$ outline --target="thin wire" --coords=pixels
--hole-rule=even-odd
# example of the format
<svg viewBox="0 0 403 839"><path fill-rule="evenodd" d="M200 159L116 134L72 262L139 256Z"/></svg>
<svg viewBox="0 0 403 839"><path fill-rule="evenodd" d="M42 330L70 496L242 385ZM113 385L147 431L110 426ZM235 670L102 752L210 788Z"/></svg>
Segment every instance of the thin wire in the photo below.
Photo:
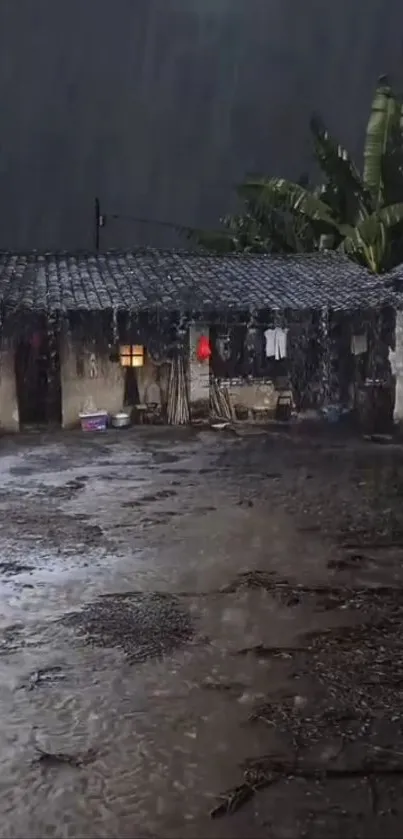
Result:
<svg viewBox="0 0 403 839"><path fill-rule="evenodd" d="M161 226L181 231L193 232L195 228L187 225L161 220L138 217L129 214L111 213L100 213L104 219L125 220L137 223ZM236 190L239 184L227 182L222 182L215 185L220 188L226 187L227 189Z"/></svg>
<svg viewBox="0 0 403 839"><path fill-rule="evenodd" d="M194 228L182 224L160 220L137 217L131 215L112 213L114 214L106 213L102 213L104 219L125 220L131 221L137 223L155 225L161 226L177 230L178 231L182 230L191 232Z"/></svg>

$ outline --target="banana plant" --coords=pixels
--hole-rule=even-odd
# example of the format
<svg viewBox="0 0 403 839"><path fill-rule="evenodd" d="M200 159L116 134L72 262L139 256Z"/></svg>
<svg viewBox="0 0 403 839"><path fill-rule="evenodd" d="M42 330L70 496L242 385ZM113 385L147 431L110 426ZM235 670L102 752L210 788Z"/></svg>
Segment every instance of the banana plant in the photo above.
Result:
<svg viewBox="0 0 403 839"><path fill-rule="evenodd" d="M314 226L320 241L328 247L338 247L376 273L389 269L397 260L402 261L403 218L403 115L402 104L389 85L386 78L381 78L378 84L373 101L365 138L363 171L362 176L345 149L331 137L319 117L313 116L310 125L316 157L324 177L324 184L316 191L280 178L264 178L249 180L239 187L239 195L253 200L262 213L268 207L286 201L295 215L304 217ZM393 203L388 204L389 195L394 190Z"/></svg>
<svg viewBox="0 0 403 839"><path fill-rule="evenodd" d="M228 215L221 220L222 229L209 231L199 229L181 230L188 239L208 250L221 253L236 252L267 253L301 253L315 249L316 238L314 228L307 214L295 214L289 196L276 194L271 201L267 198L263 207L259 194L256 196L253 189L237 192L242 204L242 211L235 215Z"/></svg>

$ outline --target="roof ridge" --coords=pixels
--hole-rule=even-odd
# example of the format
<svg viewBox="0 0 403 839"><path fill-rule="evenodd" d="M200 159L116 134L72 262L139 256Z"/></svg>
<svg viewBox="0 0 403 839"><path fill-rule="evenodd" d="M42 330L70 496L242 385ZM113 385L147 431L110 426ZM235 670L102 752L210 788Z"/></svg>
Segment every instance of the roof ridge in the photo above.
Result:
<svg viewBox="0 0 403 839"><path fill-rule="evenodd" d="M68 249L50 250L46 249L42 250L34 249L21 251L6 249L0 249L0 257L26 258L58 258L62 257L79 258L104 258L110 256L159 256L202 259L207 258L213 258L219 261L245 259L259 261L263 260L284 261L305 261L316 260L325 261L336 260L342 262L351 262L346 255L333 250L323 251L315 251L307 253L293 253L285 254L241 252L219 253L207 251L195 251L175 249L153 248L141 247L143 248L111 248L101 251L96 251L89 249L80 249L74 250Z"/></svg>

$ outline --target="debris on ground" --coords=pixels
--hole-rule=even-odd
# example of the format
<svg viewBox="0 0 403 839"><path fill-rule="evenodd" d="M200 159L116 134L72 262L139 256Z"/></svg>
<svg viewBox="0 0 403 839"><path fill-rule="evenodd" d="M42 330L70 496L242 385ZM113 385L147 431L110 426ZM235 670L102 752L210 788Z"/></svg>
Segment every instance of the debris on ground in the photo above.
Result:
<svg viewBox="0 0 403 839"><path fill-rule="evenodd" d="M0 575L4 575L5 577L10 576L18 575L22 573L28 573L34 570L34 566L20 563L16 562L9 560L11 561L6 561L0 562Z"/></svg>
<svg viewBox="0 0 403 839"><path fill-rule="evenodd" d="M242 766L244 782L218 796L218 803L210 812L211 819L234 813L250 800L256 792L286 779L290 780L298 778L324 783L330 780L361 778L370 782L377 778L384 776L392 778L403 776L403 755L392 750L375 749L360 762L354 765L340 766L325 764L316 764L298 759L280 759L273 756L266 756L255 759L247 759Z"/></svg>
<svg viewBox="0 0 403 839"><path fill-rule="evenodd" d="M403 448L341 438L292 431L287 437L262 430L260 438L232 442L219 434L203 435L203 445L184 452L160 450L153 441L143 475L136 466L134 437L119 463L108 443L88 457L88 489L80 498L85 478L60 479L59 443L48 456L58 479L36 481L34 457L31 480L11 480L1 492L4 588L11 616L16 604L24 622L4 625L0 641L3 670L37 668L23 685L34 693L2 691L4 741L25 736L22 721L46 721L51 710L56 732L74 730L93 713L107 754L109 822L105 828L105 788L97 773L71 773L86 794L88 780L93 798L71 815L70 832L90 831L98 818L97 830L127 830L140 818L137 762L138 716L131 697L139 684L150 686L144 713L144 748L140 756L150 804L139 830L150 821L163 836L173 799L161 797L161 813L156 813L152 775L158 779L161 766L171 771L190 813L179 811L183 822L167 829L171 834L202 835L197 813L203 811L221 747L217 772L235 786L220 796L211 817L247 810L222 830L244 836L245 816L251 835L353 837L401 835L403 788ZM45 833L56 829L65 776L57 767L83 767L95 757L94 751L76 753L77 741L71 738L55 749L34 746L36 763L54 770L56 815L45 807L49 786L29 765L13 765L3 796L5 829L14 835L37 814ZM85 591L75 598L67 585L61 607L72 611L60 622L60 601L53 595L44 612L55 616L55 624L43 619L38 605L55 584L34 577L35 595L23 591L24 609L18 607L18 575L28 563L44 568L57 556L56 569L64 574L69 562L88 566L88 599L110 589L110 580L127 587L129 556L152 543L158 559L147 567L147 585L178 587L169 595L139 591L96 598L79 612ZM85 645L121 650L129 663L155 660L185 646L187 652L160 666L120 670L121 656L106 655L101 664L96 650L81 649ZM182 764L176 761L176 749L188 719L192 727L183 752L189 772L189 796L183 788ZM61 684L71 671L44 666L46 661L59 661L67 645L66 658L75 669L74 684ZM87 469L84 453L93 444L86 442L76 455L76 469ZM106 574L92 579L92 566L105 557ZM122 550L124 577L111 565ZM228 594L230 618L221 627L220 608L226 609ZM76 444L64 443L67 468ZM131 563L133 588L144 578ZM242 639L234 650L230 621ZM193 783L201 767L207 788ZM200 634L192 618L200 608ZM101 703L95 682L106 686ZM207 435L215 454L207 453ZM216 835L214 822L208 835Z"/></svg>
<svg viewBox="0 0 403 839"><path fill-rule="evenodd" d="M38 686L47 683L52 683L56 681L65 679L66 675L62 667L55 664L54 666L36 670L30 676L28 682L28 690L32 690Z"/></svg>
<svg viewBox="0 0 403 839"><path fill-rule="evenodd" d="M70 754L62 752L49 752L36 745L35 746L35 750L37 754L33 761L34 764L43 764L49 767L61 765L66 765L77 768L82 768L95 760L97 754L96 750L90 749L80 754Z"/></svg>
<svg viewBox="0 0 403 839"><path fill-rule="evenodd" d="M104 596L85 607L82 611L69 614L60 622L76 631L89 645L121 649L131 663L139 663L168 654L190 641L194 635L194 629L190 613L183 608L178 598L172 595L161 593L136 592Z"/></svg>
<svg viewBox="0 0 403 839"><path fill-rule="evenodd" d="M229 696L237 698L243 694L247 687L244 683L235 681L218 681L210 678L207 678L198 685L200 689L215 691L229 695Z"/></svg>
<svg viewBox="0 0 403 839"><path fill-rule="evenodd" d="M213 818L234 812L245 803L259 790L286 779L291 780L298 777L323 782L337 779L361 777L368 780L373 808L377 808L373 785L382 776L403 777L403 751L395 746L401 739L403 717L400 710L403 697L403 588L388 586L335 590L336 600L349 597L349 605L362 608L362 623L352 626L341 626L304 634L304 646L287 649L258 646L237 651L243 655L252 652L261 658L284 654L292 658L294 693L270 695L253 709L248 718L250 724L269 727L283 743L289 757L279 760L272 755L244 762L243 783L223 795L211 814ZM338 742L340 747L336 756L343 755L343 764L312 763L311 754L315 747L326 753L324 744ZM265 585L273 582L260 574L255 578ZM297 694L299 684L308 689L306 695ZM306 593L310 588L299 587Z"/></svg>

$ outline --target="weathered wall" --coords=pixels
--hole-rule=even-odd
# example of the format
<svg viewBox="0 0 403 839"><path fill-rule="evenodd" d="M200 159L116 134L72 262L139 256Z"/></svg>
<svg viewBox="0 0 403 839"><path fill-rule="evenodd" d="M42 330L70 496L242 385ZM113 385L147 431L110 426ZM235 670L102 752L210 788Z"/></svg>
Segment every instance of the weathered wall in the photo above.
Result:
<svg viewBox="0 0 403 839"><path fill-rule="evenodd" d="M225 386L230 398L231 403L233 407L239 406L249 411L255 408L264 408L268 411L275 412L279 393L275 390L274 383L269 381L233 382L229 380L220 383Z"/></svg>
<svg viewBox="0 0 403 839"><path fill-rule="evenodd" d="M389 356L392 372L395 377L396 384L395 389L394 421L398 423L403 423L403 312L399 311L396 314L395 337L395 350L390 352Z"/></svg>
<svg viewBox="0 0 403 839"><path fill-rule="evenodd" d="M79 413L94 410L105 410L111 413L121 410L124 397L124 371L119 364L111 362L108 357L99 357L84 349L80 351L80 357L78 365L77 349L66 339L62 342L61 351L62 421L63 428L74 427L79 421Z"/></svg>
<svg viewBox="0 0 403 839"><path fill-rule="evenodd" d="M14 350L2 347L0 350L0 431L15 432L19 430L19 417L16 386L16 381L14 363Z"/></svg>
<svg viewBox="0 0 403 839"><path fill-rule="evenodd" d="M199 340L201 336L209 337L209 327L201 323L190 325L189 332L189 398L191 406L203 403L209 403L210 387L209 388L210 366L208 361L199 362L197 355L197 349Z"/></svg>

